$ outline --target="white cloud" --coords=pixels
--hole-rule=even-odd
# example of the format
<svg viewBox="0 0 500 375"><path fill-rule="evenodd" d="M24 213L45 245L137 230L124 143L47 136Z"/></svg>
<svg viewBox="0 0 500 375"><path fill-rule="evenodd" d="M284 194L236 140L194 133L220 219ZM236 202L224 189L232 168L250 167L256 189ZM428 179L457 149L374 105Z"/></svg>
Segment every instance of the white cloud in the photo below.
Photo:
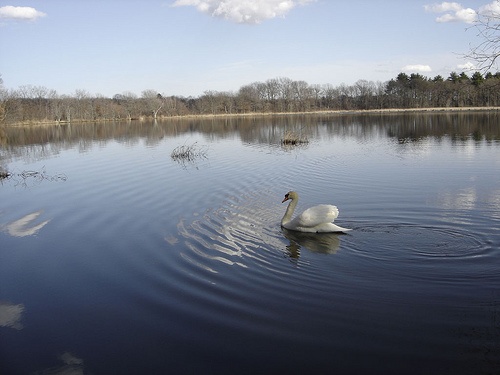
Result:
<svg viewBox="0 0 500 375"><path fill-rule="evenodd" d="M0 18L12 19L21 20L34 20L38 18L46 16L46 14L31 7L22 7L8 6L0 7Z"/></svg>
<svg viewBox="0 0 500 375"><path fill-rule="evenodd" d="M425 5L424 8L426 11L436 13L442 13L450 11L454 11L454 12L458 11L462 9L462 7L459 3L453 2L442 2L444 3L437 4Z"/></svg>
<svg viewBox="0 0 500 375"><path fill-rule="evenodd" d="M209 14L214 17L218 17L238 23L257 24L265 20L285 16L290 10L299 5L304 5L316 0L256 0L252 1L246 0L176 0L173 4L174 7L179 6L191 6L195 7L201 12Z"/></svg>
<svg viewBox="0 0 500 375"><path fill-rule="evenodd" d="M500 17L500 1L494 1L491 3L480 7L478 13L483 16L489 17L493 17L497 18Z"/></svg>
<svg viewBox="0 0 500 375"><path fill-rule="evenodd" d="M407 72L431 72L432 70L430 66L428 65L414 64L416 65L407 65L402 68L402 71Z"/></svg>
<svg viewBox="0 0 500 375"><path fill-rule="evenodd" d="M476 68L474 64L470 62L465 62L467 63L457 65L457 68L461 70L475 70Z"/></svg>
<svg viewBox="0 0 500 375"><path fill-rule="evenodd" d="M438 4L425 5L424 7L425 11L435 13L444 13L444 14L436 18L436 22L444 23L447 22L464 22L469 24L474 23L477 19L477 13L474 9L470 8L464 8L461 4L454 2L443 2Z"/></svg>
<svg viewBox="0 0 500 375"><path fill-rule="evenodd" d="M476 69L476 67L473 63L469 62L464 63L466 64L461 64L457 65L458 70L459 69L468 70L472 70Z"/></svg>

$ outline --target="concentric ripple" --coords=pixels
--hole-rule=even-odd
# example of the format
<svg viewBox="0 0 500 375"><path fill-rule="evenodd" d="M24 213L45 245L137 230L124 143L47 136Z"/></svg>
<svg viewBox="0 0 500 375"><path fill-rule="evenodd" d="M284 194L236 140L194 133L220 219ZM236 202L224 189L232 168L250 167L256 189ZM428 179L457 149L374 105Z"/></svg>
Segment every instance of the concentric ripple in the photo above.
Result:
<svg viewBox="0 0 500 375"><path fill-rule="evenodd" d="M360 240L352 250L365 257L376 257L381 260L394 259L394 257L412 259L420 261L442 259L459 258L463 259L488 255L491 250L487 245L486 240L479 234L461 230L446 226L421 226L413 224L378 224L362 226L358 229Z"/></svg>
<svg viewBox="0 0 500 375"><path fill-rule="evenodd" d="M455 285L460 284L463 288L468 286L473 287L479 278L487 279L493 277L497 271L494 266L495 250L491 243L479 232L461 230L447 225L425 226L414 224L402 224L380 223L376 225L366 225L358 227L352 236L346 237L343 243L343 249L351 253L355 259L357 271L364 275L365 280L380 281L384 280L392 288L397 279L401 288L408 288L416 283L431 286Z"/></svg>

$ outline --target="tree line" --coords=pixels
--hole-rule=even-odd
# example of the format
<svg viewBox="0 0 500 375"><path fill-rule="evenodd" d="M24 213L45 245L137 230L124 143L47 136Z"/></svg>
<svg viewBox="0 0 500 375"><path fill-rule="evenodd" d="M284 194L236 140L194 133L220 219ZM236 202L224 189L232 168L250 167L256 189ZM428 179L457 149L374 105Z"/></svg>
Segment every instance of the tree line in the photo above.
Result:
<svg viewBox="0 0 500 375"><path fill-rule="evenodd" d="M267 113L283 113L346 110L362 110L385 109L476 107L500 106L500 72L483 74L477 71L470 76L465 73L452 72L446 79L438 75L433 78L429 78L417 73L411 74L399 73L397 77L383 83L364 80L359 80L352 85L310 84L284 77L273 78L263 82L256 82L242 86L237 92L206 91L198 97L169 96L153 90L144 90L139 97L130 91L115 95L111 98L98 95L93 95L84 90L77 90L71 95L58 95L56 91L42 86L25 85L15 89L4 89L0 76L0 123L61 122L128 120L150 118L155 119L174 116Z"/></svg>

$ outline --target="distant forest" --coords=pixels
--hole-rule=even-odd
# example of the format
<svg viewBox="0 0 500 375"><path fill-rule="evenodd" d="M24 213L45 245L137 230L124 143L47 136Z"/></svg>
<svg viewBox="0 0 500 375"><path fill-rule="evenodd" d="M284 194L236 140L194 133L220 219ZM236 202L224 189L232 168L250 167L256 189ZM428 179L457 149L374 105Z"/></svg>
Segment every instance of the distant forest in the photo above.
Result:
<svg viewBox="0 0 500 375"><path fill-rule="evenodd" d="M304 81L296 81L283 77L271 79L264 82L256 82L243 86L236 92L205 91L200 97L187 97L171 96L152 90L144 90L140 97L128 92L117 94L110 98L90 94L84 90L76 90L73 95L58 95L56 91L40 86L25 85L15 89L4 89L0 76L0 123L7 124L24 123L131 120L148 118L157 119L176 116L266 113L283 113L348 110L474 107L500 106L500 74L474 72L471 76L464 73L458 74L453 72L446 78L439 76L428 78L419 74L409 74L401 73L395 78L383 83L364 80L360 80L352 85L310 84Z"/></svg>

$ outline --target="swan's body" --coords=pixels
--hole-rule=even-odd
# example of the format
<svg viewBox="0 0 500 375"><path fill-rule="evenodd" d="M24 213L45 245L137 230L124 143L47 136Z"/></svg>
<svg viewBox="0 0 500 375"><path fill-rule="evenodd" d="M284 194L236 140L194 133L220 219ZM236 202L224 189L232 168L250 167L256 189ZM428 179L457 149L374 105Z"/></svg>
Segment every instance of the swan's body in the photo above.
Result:
<svg viewBox="0 0 500 375"><path fill-rule="evenodd" d="M331 222L338 217L339 212L336 206L330 205L318 205L308 209L293 219L292 216L297 205L298 201L298 194L293 191L289 191L285 196L282 203L288 200L291 200L281 221L281 225L286 229L295 231L316 233L327 232L345 232L351 229L343 228Z"/></svg>

